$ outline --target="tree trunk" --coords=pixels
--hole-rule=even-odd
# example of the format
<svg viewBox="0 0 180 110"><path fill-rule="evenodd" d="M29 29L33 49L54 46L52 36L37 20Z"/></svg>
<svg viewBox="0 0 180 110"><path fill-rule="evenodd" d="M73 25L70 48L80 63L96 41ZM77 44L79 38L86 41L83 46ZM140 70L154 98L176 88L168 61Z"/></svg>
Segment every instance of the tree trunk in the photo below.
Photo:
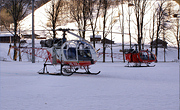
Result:
<svg viewBox="0 0 180 110"><path fill-rule="evenodd" d="M56 25L55 21L51 22L53 23L53 39L57 38L56 37L56 30L55 32Z"/></svg>
<svg viewBox="0 0 180 110"><path fill-rule="evenodd" d="M14 40L13 38L14 42L14 53L13 60L16 61L17 61L17 45L16 47L17 39L17 22L15 22L14 25Z"/></svg>
<svg viewBox="0 0 180 110"><path fill-rule="evenodd" d="M180 53L179 55L180 50L179 52L180 49L179 46L180 48L179 43L179 39L178 42L178 61L180 58L179 59Z"/></svg>
<svg viewBox="0 0 180 110"><path fill-rule="evenodd" d="M155 52L156 58L158 55L158 41L160 28L160 23L161 23L160 19L160 15L159 15L157 27L157 32L156 41ZM155 61L158 62L158 60Z"/></svg>
<svg viewBox="0 0 180 110"><path fill-rule="evenodd" d="M124 47L124 13L123 0L121 1L122 11L122 28L121 26L122 30L122 46L123 58L123 62L125 62L125 58Z"/></svg>
<svg viewBox="0 0 180 110"><path fill-rule="evenodd" d="M103 62L105 62L105 49L106 51L105 42L105 33L106 21L107 7L107 0L104 0L104 14L103 27Z"/></svg>
<svg viewBox="0 0 180 110"><path fill-rule="evenodd" d="M93 45L95 49L95 31L93 29Z"/></svg>

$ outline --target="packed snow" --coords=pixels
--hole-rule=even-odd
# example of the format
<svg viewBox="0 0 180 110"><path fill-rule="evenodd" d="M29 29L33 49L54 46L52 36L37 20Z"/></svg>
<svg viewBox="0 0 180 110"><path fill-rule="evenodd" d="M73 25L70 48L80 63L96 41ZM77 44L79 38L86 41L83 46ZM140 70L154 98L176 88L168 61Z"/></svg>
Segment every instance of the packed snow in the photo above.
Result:
<svg viewBox="0 0 180 110"><path fill-rule="evenodd" d="M117 60L113 63L109 62L103 63L102 64L101 59L96 64L91 66L91 71L96 72L101 71L101 73L97 75L74 74L71 76L66 76L44 75L36 73L43 68L43 61L39 61L38 62L36 58L36 63L32 63L25 60L21 62L16 62L8 59L7 54L8 51L7 44L0 44L1 54L1 60L4 59L4 61L0 61L0 110L179 110L179 62L170 62L162 63L164 62L155 63L156 67L144 67L140 68L134 67L123 67L127 64ZM50 66L49 71L55 71L59 68L58 66L54 68ZM173 60L176 57L172 57Z"/></svg>

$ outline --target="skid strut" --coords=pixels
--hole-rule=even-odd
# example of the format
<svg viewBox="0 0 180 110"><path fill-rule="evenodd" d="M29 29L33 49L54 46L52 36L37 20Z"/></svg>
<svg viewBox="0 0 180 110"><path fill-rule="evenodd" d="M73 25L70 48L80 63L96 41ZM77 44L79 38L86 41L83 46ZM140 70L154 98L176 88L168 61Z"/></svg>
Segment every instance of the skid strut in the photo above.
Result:
<svg viewBox="0 0 180 110"><path fill-rule="evenodd" d="M50 66L54 66L54 64L47 64L45 62L43 69L43 71L42 72L38 72L39 74L43 74L56 75L70 76L74 73L72 72L67 70L66 67L70 67L71 66L67 65L60 64L60 71L57 73L53 72L55 73L51 73L47 70L47 66L49 65ZM64 67L65 67L65 68L64 69Z"/></svg>

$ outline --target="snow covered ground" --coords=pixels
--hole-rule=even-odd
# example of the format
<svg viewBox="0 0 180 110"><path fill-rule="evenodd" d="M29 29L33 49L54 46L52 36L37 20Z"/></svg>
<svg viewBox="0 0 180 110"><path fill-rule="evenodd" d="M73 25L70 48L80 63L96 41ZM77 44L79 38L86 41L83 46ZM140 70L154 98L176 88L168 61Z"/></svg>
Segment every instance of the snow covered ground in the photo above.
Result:
<svg viewBox="0 0 180 110"><path fill-rule="evenodd" d="M97 63L91 67L92 71L96 72L100 70L102 72L98 75L90 75L74 74L71 76L61 76L45 75L41 75L37 73L43 66L43 62L35 63L33 64L29 62L10 62L0 61L0 109L3 110L179 110L179 63L172 62L170 63L157 63L155 67L143 68L138 68L124 67L125 63L115 62L117 63Z"/></svg>
<svg viewBox="0 0 180 110"><path fill-rule="evenodd" d="M102 63L100 58L96 64L91 66L91 71L96 72L101 71L100 75L90 75L74 74L71 76L64 76L42 75L38 74L37 72L42 69L44 61L36 59L36 63L32 63L27 61L27 55L23 55L23 62L15 62L10 59L7 55L8 49L8 44L0 44L0 59L6 61L0 61L0 110L179 110L179 62L155 63L156 67L140 68L124 67L127 63L118 62L122 59L117 58L115 63L110 63L110 57L106 57L108 62ZM169 49L167 55L168 61L172 61L177 58L176 51L173 49ZM54 68L52 67L48 70L53 73L58 67ZM114 47L114 52L119 52L119 47ZM162 54L160 49L158 53ZM107 53L109 50L107 48Z"/></svg>

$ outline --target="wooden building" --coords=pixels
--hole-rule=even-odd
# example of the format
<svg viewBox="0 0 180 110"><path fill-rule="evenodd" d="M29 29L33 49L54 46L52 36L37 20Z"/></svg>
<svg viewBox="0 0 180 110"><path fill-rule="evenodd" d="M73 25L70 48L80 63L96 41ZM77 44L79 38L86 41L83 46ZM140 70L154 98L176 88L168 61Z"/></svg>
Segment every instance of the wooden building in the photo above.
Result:
<svg viewBox="0 0 180 110"><path fill-rule="evenodd" d="M156 48L156 42L159 43L157 44L158 48L165 48L163 47L167 48L167 44L169 44L167 42L160 39L157 39L153 41L150 43L150 45L152 48Z"/></svg>
<svg viewBox="0 0 180 110"><path fill-rule="evenodd" d="M95 35L95 43L100 43L101 41L101 35ZM91 35L90 38L90 42L93 42L93 35Z"/></svg>
<svg viewBox="0 0 180 110"><path fill-rule="evenodd" d="M31 39L32 38L32 34L22 34L22 38L24 38L29 39L27 38ZM35 38L39 38L40 35L34 34Z"/></svg>
<svg viewBox="0 0 180 110"><path fill-rule="evenodd" d="M10 43L10 40L12 44L14 41L13 42L14 36L15 35L9 34L0 34L0 43ZM20 39L19 35L17 41L21 40Z"/></svg>
<svg viewBox="0 0 180 110"><path fill-rule="evenodd" d="M114 44L114 41L110 40L106 38L105 37L105 44L112 44L110 43ZM103 38L101 41L102 44L104 42Z"/></svg>

